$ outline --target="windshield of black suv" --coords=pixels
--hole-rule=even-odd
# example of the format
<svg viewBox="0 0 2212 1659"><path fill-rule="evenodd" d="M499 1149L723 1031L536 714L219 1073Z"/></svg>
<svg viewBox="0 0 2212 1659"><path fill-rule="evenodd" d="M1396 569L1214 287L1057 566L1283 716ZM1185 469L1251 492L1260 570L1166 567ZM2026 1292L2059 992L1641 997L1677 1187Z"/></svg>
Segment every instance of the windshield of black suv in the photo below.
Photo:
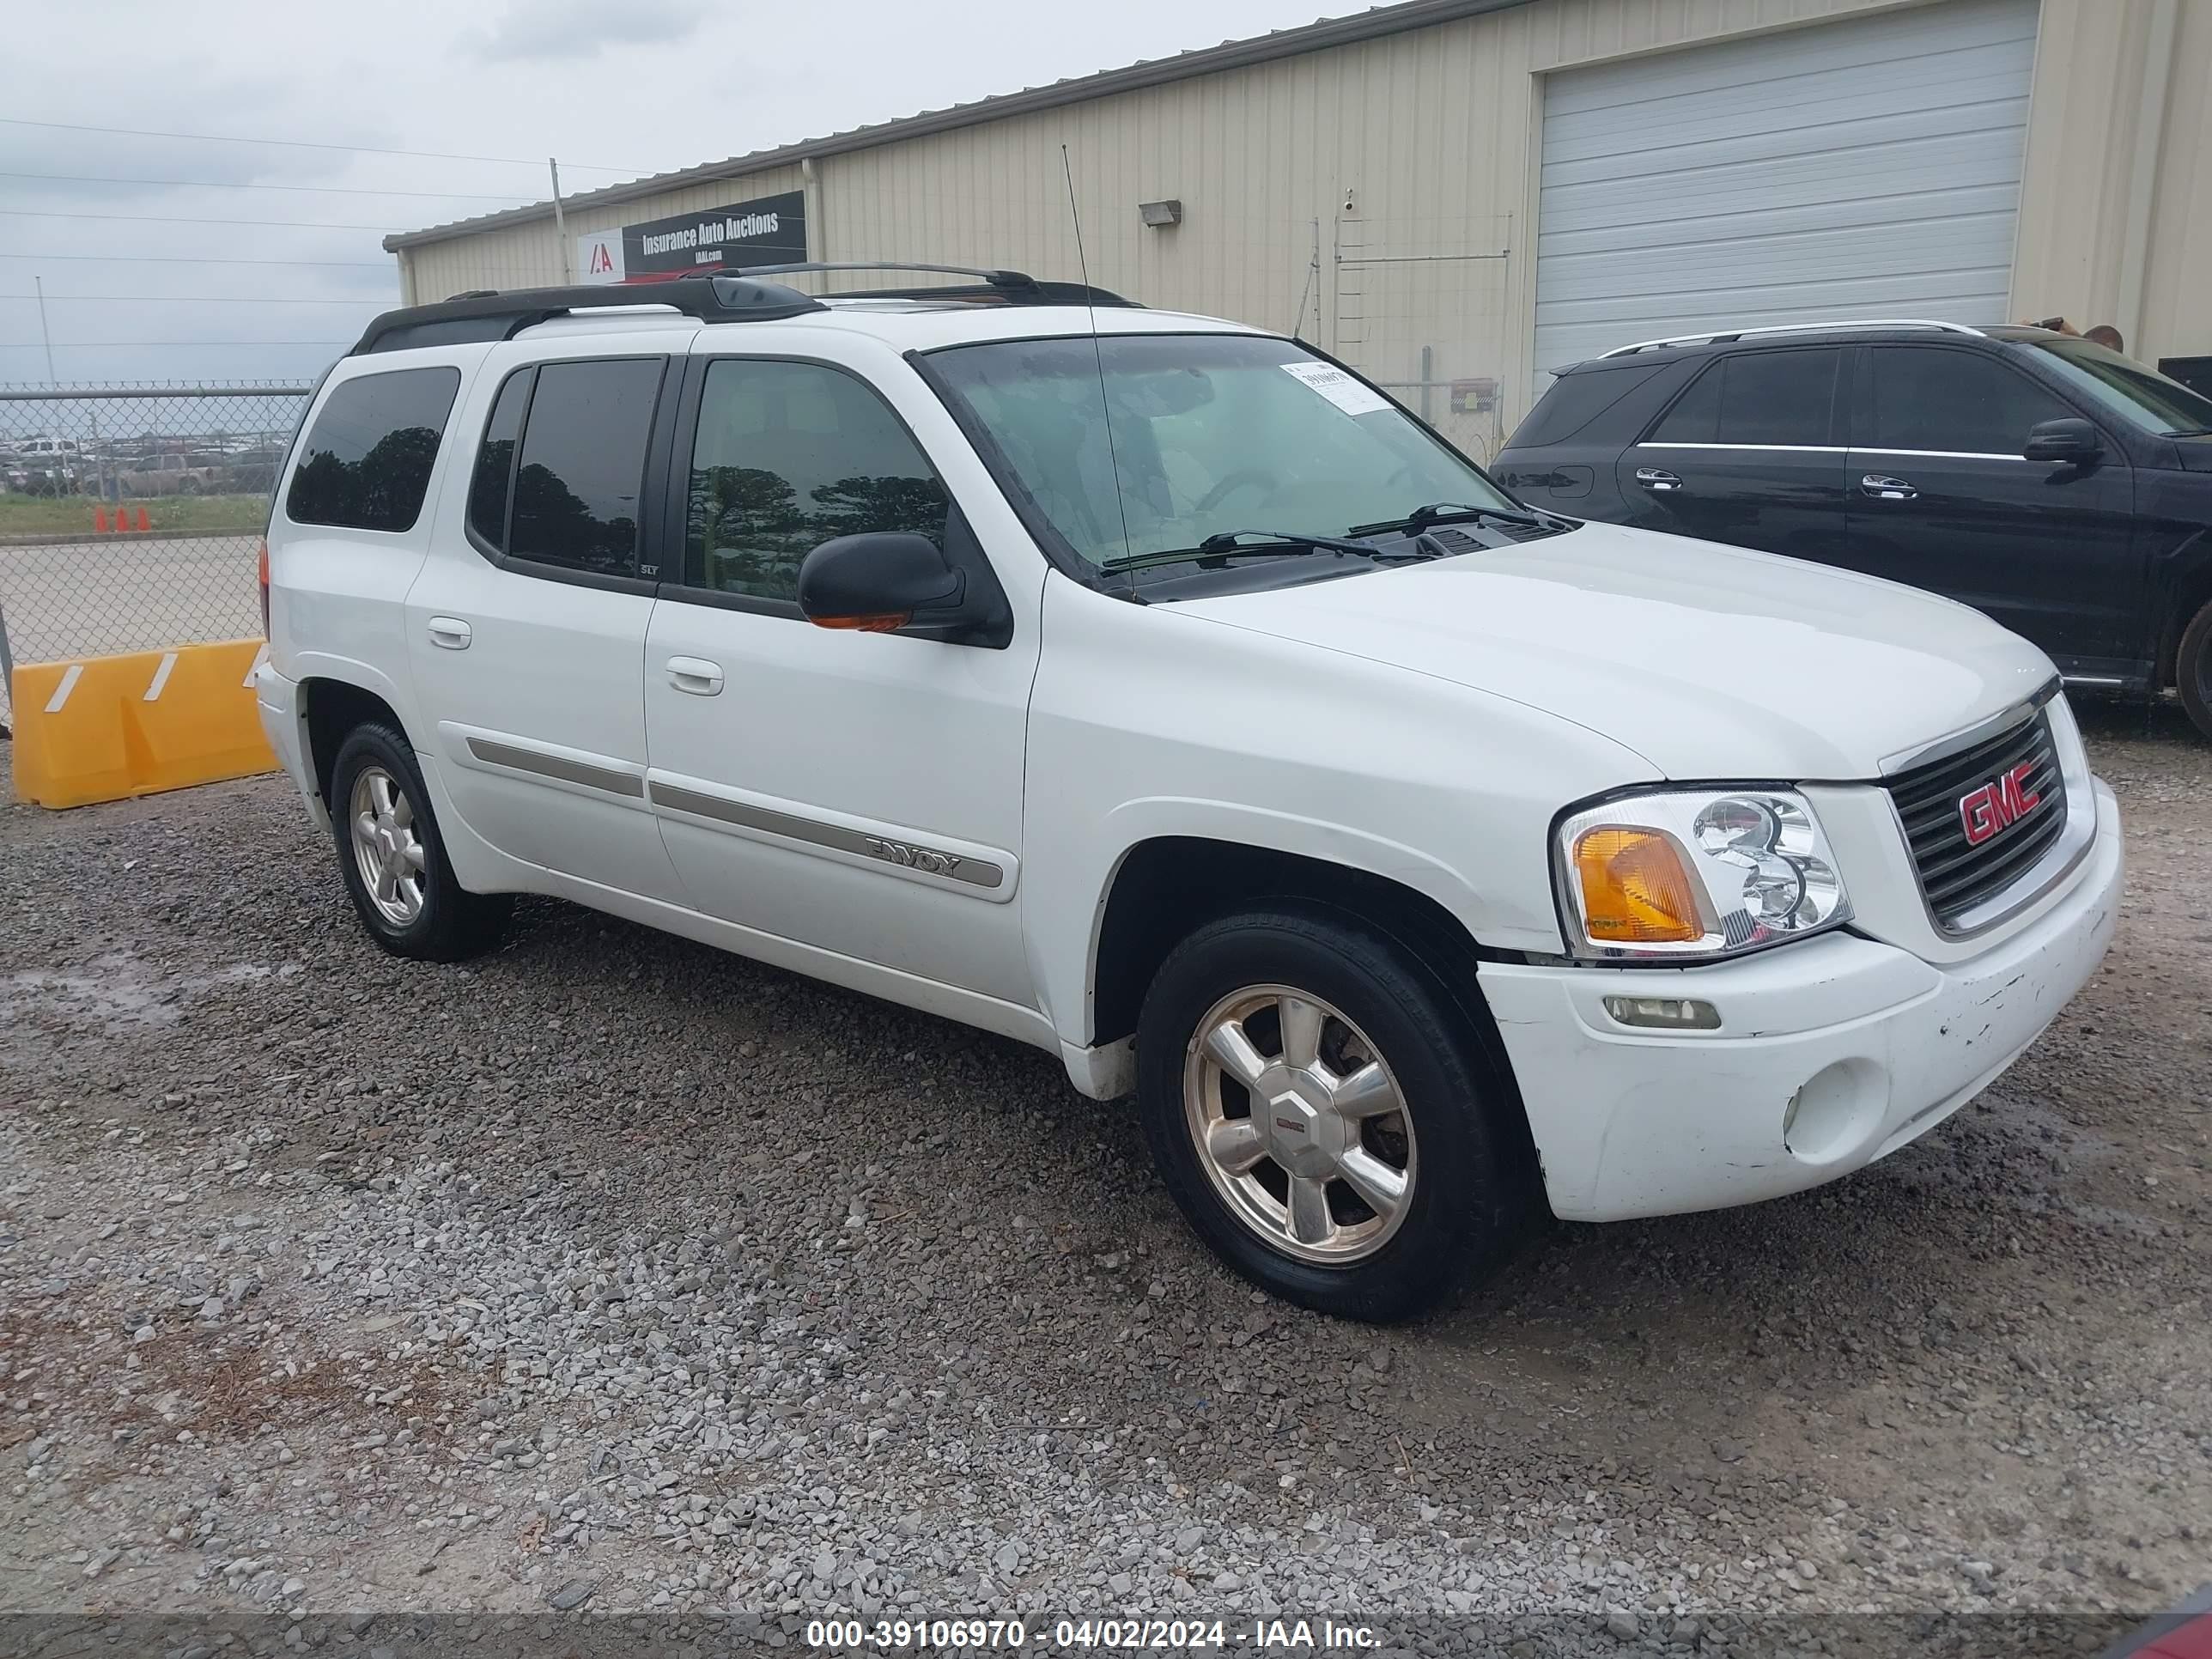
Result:
<svg viewBox="0 0 2212 1659"><path fill-rule="evenodd" d="M2160 435L2204 435L2212 433L2212 400L2142 364L2086 339L2060 337L2029 341L2075 388L2095 399L2104 409L2139 428Z"/></svg>
<svg viewBox="0 0 2212 1659"><path fill-rule="evenodd" d="M1186 550L1236 532L1342 538L1358 526L1399 521L1432 504L1522 513L1473 465L1369 386L1287 340L1233 333L1084 337L991 343L936 351L927 360L933 375L986 432L1003 465L1073 550L1093 567ZM1266 538L1249 533L1244 544L1266 553Z"/></svg>

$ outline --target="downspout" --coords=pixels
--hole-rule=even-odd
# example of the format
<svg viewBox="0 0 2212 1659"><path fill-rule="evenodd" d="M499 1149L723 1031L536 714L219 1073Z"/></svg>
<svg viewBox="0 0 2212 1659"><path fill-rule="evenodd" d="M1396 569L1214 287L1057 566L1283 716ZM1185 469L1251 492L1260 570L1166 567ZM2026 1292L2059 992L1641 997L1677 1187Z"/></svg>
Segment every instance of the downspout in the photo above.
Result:
<svg viewBox="0 0 2212 1659"><path fill-rule="evenodd" d="M822 210L822 183L814 158L810 155L801 159L799 167L805 213L805 245L801 252L802 260L827 261L831 256L827 250L826 230Z"/></svg>
<svg viewBox="0 0 2212 1659"><path fill-rule="evenodd" d="M2148 258L2160 157L2162 150L2174 47L2178 29L2179 0L2151 0L2142 89L2135 131L2113 321L2134 355L2147 354L2148 343L2141 340L2149 268Z"/></svg>
<svg viewBox="0 0 2212 1659"><path fill-rule="evenodd" d="M549 158L549 171L552 191L551 201L555 227L556 269L553 279L554 286L564 285L575 280L572 274L564 207L557 167L557 159Z"/></svg>

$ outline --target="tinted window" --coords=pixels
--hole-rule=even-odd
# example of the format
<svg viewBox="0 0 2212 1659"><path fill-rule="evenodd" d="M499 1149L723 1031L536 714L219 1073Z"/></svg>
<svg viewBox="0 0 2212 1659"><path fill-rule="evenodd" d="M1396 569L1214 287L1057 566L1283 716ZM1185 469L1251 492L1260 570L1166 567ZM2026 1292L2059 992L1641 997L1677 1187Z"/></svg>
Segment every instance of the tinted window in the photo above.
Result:
<svg viewBox="0 0 2212 1659"><path fill-rule="evenodd" d="M1663 365L1655 363L1628 368L1584 370L1557 379L1513 434L1508 447L1525 447L1557 443L1579 434L1597 416L1660 372Z"/></svg>
<svg viewBox="0 0 2212 1659"><path fill-rule="evenodd" d="M525 369L512 374L504 384L492 410L473 470L469 508L469 525L488 546L504 551L514 453L535 370Z"/></svg>
<svg viewBox="0 0 2212 1659"><path fill-rule="evenodd" d="M1830 348L1744 353L1723 357L1711 364L1650 434L1653 442L1822 446L1829 442L1832 406L1841 352Z"/></svg>
<svg viewBox="0 0 2212 1659"><path fill-rule="evenodd" d="M1972 351L1899 345L1873 349L1872 435L1859 440L1862 447L1957 452L2018 456L2032 427L2043 421L2072 416L2075 412L2020 373L1997 360Z"/></svg>
<svg viewBox="0 0 2212 1659"><path fill-rule="evenodd" d="M341 383L330 393L308 430L287 495L285 513L295 522L399 532L411 528L421 513L448 414L459 386L459 371L450 368L428 368L361 375Z"/></svg>
<svg viewBox="0 0 2212 1659"><path fill-rule="evenodd" d="M874 531L912 532L945 546L947 495L914 441L879 398L859 380L836 370L804 363L721 359L709 366L703 388L690 474L688 523L690 576L708 588L770 599L795 599L799 567L812 548L834 537Z"/></svg>
<svg viewBox="0 0 2212 1659"><path fill-rule="evenodd" d="M664 364L657 358L547 364L538 370L515 475L508 552L514 556L607 574L635 574L644 461Z"/></svg>

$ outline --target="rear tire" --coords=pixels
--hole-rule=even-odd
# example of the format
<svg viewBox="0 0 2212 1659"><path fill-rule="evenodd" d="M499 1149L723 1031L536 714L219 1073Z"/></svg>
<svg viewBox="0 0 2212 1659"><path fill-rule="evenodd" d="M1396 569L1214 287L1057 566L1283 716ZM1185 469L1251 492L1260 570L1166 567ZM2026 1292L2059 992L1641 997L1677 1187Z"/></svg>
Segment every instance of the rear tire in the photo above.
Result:
<svg viewBox="0 0 2212 1659"><path fill-rule="evenodd" d="M2176 683L2182 703L2194 723L2204 736L2212 738L2212 602L2208 602L2196 615L2183 633L2176 657Z"/></svg>
<svg viewBox="0 0 2212 1659"><path fill-rule="evenodd" d="M1534 1176L1499 1122L1512 1097L1435 973L1399 943L1333 909L1287 905L1225 917L1199 928L1169 955L1146 995L1137 1035L1139 1106L1161 1178L1193 1227L1236 1271L1270 1292L1320 1312L1370 1322L1407 1318L1462 1285L1474 1270L1499 1255L1528 1206Z"/></svg>
<svg viewBox="0 0 2212 1659"><path fill-rule="evenodd" d="M425 961L456 963L497 946L512 910L512 896L472 894L461 887L447 857L418 763L404 734L380 721L356 726L343 741L332 766L330 808L341 876L364 927L379 945L393 955Z"/></svg>

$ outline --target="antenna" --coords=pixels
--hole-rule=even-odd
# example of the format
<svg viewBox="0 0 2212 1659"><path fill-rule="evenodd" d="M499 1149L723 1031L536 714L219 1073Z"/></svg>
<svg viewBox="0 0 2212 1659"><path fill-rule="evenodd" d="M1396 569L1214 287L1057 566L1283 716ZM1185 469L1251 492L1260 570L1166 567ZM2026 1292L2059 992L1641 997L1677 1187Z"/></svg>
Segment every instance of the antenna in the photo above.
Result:
<svg viewBox="0 0 2212 1659"><path fill-rule="evenodd" d="M1090 282L1067 145L1061 144L1064 173L1077 245L1079 275L1085 289L1086 310L1097 366L1103 417L1113 483L1115 503L1121 520L1125 556L1133 553L1112 428L1110 403L1103 364L1103 346L1097 331L1095 304L1091 297L1093 291ZM1136 597L1136 574L1133 569L1127 572L1130 597Z"/></svg>

